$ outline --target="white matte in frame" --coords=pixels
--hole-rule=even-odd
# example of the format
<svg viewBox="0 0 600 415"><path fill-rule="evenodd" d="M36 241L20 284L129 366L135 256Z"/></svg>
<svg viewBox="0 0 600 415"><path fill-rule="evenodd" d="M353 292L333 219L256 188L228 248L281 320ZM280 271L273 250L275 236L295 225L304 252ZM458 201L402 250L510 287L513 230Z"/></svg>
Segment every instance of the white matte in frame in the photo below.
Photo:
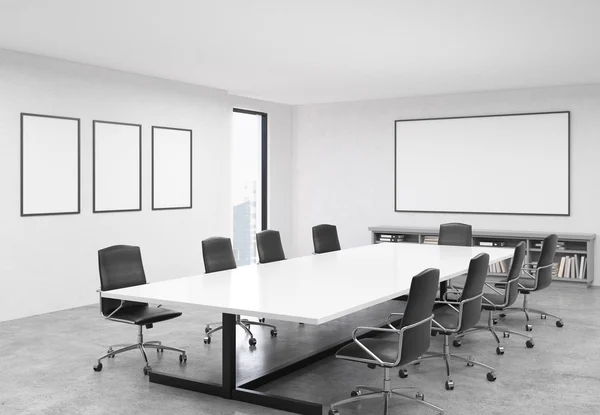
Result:
<svg viewBox="0 0 600 415"><path fill-rule="evenodd" d="M169 209L192 208L191 181L192 169L191 152L192 130L174 129L163 127L153 127L152 131L153 137L153 209Z"/></svg>
<svg viewBox="0 0 600 415"><path fill-rule="evenodd" d="M134 125L94 121L94 212L131 211L141 210L141 187L140 176L141 156L140 149L141 125Z"/></svg>
<svg viewBox="0 0 600 415"><path fill-rule="evenodd" d="M22 199L21 214L25 216L30 215L62 214L79 213L80 208L79 201L79 119L65 118L28 114L22 114Z"/></svg>

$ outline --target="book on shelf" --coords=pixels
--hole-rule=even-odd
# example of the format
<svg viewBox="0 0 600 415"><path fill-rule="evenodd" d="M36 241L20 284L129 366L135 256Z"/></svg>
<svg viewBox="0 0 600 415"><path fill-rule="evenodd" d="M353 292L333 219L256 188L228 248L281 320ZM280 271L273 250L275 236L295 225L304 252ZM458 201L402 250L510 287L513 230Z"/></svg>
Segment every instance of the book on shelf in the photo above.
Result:
<svg viewBox="0 0 600 415"><path fill-rule="evenodd" d="M379 242L400 242L404 241L404 235L390 234L382 234L380 235L379 236Z"/></svg>
<svg viewBox="0 0 600 415"><path fill-rule="evenodd" d="M565 248L565 243L564 241L560 241L558 242L557 243L557 250L564 250ZM538 242L537 244L536 242L534 246L541 249L543 244L542 242Z"/></svg>
<svg viewBox="0 0 600 415"><path fill-rule="evenodd" d="M480 241L479 244L479 246L498 247L502 247L506 246L506 242L504 241Z"/></svg>
<svg viewBox="0 0 600 415"><path fill-rule="evenodd" d="M579 272L578 259L578 255L574 255L573 267L572 272L572 276L575 278L579 278Z"/></svg>
<svg viewBox="0 0 600 415"><path fill-rule="evenodd" d="M552 266L552 276L555 277L558 275L559 263L554 262Z"/></svg>
<svg viewBox="0 0 600 415"><path fill-rule="evenodd" d="M566 257L562 257L560 262L558 271L557 275L558 277L562 277L564 270L566 259Z"/></svg>
<svg viewBox="0 0 600 415"><path fill-rule="evenodd" d="M437 245L438 243L439 238L438 236L434 236L428 235L429 236L424 236L423 240L423 244L428 244Z"/></svg>

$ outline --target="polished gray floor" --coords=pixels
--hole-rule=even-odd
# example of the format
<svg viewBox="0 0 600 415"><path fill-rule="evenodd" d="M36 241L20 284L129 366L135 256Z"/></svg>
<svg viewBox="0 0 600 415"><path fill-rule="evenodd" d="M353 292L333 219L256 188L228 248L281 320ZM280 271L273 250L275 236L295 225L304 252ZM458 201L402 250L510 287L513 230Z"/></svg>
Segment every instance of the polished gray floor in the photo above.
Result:
<svg viewBox="0 0 600 415"><path fill-rule="evenodd" d="M132 351L105 362L103 372L95 373L92 368L96 358L106 350L108 344L135 341L135 328L102 320L95 305L7 322L0 323L0 414L133 414L284 414L278 411L152 384L142 373L143 362L138 352ZM449 415L505 414L508 410L526 414L551 414L594 415L600 413L600 330L600 290L558 283L532 297L532 305L563 316L565 327L557 328L552 320L533 318L536 347L527 350L523 339L513 336L505 341L506 355L495 355L495 343L489 334L483 333L465 339L463 346L453 352L471 354L478 360L495 367L499 378L493 384L485 379L485 370L457 362L453 367L456 389L451 392L444 389L445 370L442 360L429 361L410 368L408 379L393 378L395 387L416 386L425 393L426 399L443 407ZM390 302L319 327L278 322L279 337L271 339L267 329L253 328L259 344L250 349L243 331L238 331L238 378L244 379L346 337L354 326L379 323L390 311L398 311L400 303ZM183 307L184 315L179 319L157 325L147 332L147 339L160 339L166 344L186 348L190 357L186 365L180 365L175 353L149 354L154 369L214 381L219 381L221 339L219 333L209 347L202 343L204 322L220 320L218 315ZM380 385L382 373L381 369L369 370L365 365L336 360L332 357L265 386L262 390L297 398L326 403L346 398L356 383ZM377 400L339 408L342 414L381 414L382 405ZM393 400L391 414L426 414L432 412L400 400ZM524 330L522 315L510 315L503 324L517 330ZM441 349L441 338L432 338L432 349Z"/></svg>

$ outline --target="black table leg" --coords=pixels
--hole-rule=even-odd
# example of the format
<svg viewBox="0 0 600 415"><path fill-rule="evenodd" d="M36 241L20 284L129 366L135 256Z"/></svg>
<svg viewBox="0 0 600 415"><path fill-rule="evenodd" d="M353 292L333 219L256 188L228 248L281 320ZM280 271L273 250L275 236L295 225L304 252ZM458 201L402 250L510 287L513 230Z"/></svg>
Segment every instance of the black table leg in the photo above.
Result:
<svg viewBox="0 0 600 415"><path fill-rule="evenodd" d="M222 318L223 329L222 341L222 381L223 393L222 397L228 399L232 399L232 392L236 387L236 315L223 313Z"/></svg>

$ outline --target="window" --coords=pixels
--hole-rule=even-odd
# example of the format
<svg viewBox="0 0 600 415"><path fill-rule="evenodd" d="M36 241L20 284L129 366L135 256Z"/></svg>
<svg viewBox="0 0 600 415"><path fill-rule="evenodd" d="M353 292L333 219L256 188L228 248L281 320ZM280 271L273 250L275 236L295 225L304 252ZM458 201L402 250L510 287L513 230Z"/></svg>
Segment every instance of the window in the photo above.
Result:
<svg viewBox="0 0 600 415"><path fill-rule="evenodd" d="M256 240L255 233L267 228L267 114L246 110L234 109L233 115L232 142L232 193L233 215L233 248L238 266L251 264L257 262Z"/></svg>

